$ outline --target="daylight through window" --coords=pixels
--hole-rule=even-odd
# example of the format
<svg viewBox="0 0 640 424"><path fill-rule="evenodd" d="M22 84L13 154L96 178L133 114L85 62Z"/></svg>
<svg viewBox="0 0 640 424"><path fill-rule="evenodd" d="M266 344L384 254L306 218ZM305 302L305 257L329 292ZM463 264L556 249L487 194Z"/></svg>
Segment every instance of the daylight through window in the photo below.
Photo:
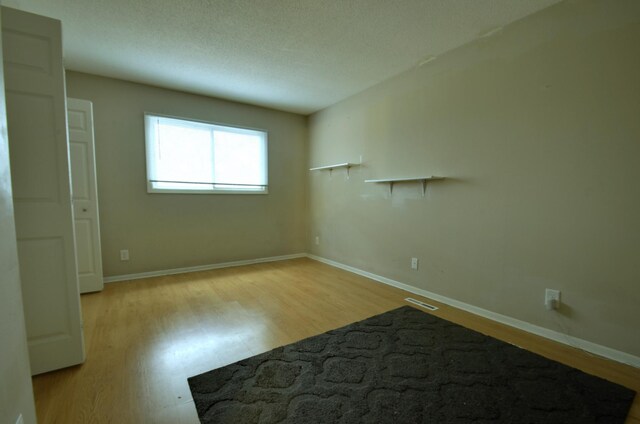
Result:
<svg viewBox="0 0 640 424"><path fill-rule="evenodd" d="M145 121L147 168L148 192L225 193L267 193L267 133L262 131L231 127L175 118L146 114Z"/></svg>

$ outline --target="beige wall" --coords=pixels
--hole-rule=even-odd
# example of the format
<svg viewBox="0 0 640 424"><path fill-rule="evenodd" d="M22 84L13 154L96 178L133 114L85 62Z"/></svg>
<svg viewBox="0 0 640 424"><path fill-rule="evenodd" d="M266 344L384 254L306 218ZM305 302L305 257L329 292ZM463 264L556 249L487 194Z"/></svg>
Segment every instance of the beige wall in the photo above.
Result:
<svg viewBox="0 0 640 424"><path fill-rule="evenodd" d="M353 169L350 181L340 173L310 173L310 226L308 244L312 253L467 303L635 355L640 355L640 339L637 335L640 318L640 56L640 1L585 0L565 2L506 27L500 34L457 49L420 68L416 68L310 117L310 166L357 160L363 154L365 166ZM417 184L396 186L391 197L386 186L363 183L364 179L432 175L445 175L449 180L431 183L424 199ZM558 313L547 312L543 306L544 288L561 289L564 305ZM419 271L410 270L410 257L420 258ZM319 234L320 246L312 241Z"/></svg>
<svg viewBox="0 0 640 424"><path fill-rule="evenodd" d="M36 422L26 337L17 252L9 160L2 60L2 42L0 33L0 423L14 423L21 413L25 423L30 424Z"/></svg>
<svg viewBox="0 0 640 424"><path fill-rule="evenodd" d="M306 206L306 174L303 168L306 156L306 118L302 116L133 83L74 72L67 72L67 96L92 101L94 106L97 175L104 275L109 276L305 252ZM143 116L144 111L267 130L269 134L268 148L269 160L269 195L225 195L147 194L146 189L145 150ZM129 249L131 259L128 263L119 260L119 249Z"/></svg>

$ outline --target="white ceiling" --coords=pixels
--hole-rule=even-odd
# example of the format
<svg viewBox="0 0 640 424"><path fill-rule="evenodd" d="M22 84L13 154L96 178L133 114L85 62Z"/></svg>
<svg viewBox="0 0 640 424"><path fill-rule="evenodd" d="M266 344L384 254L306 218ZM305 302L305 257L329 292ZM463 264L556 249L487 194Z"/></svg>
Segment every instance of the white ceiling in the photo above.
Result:
<svg viewBox="0 0 640 424"><path fill-rule="evenodd" d="M476 39L481 34L519 19L555 3L560 0L3 0L4 5L59 19L63 22L63 37L66 67L70 69L228 99L305 114L322 109L410 68L429 56L436 56Z"/></svg>

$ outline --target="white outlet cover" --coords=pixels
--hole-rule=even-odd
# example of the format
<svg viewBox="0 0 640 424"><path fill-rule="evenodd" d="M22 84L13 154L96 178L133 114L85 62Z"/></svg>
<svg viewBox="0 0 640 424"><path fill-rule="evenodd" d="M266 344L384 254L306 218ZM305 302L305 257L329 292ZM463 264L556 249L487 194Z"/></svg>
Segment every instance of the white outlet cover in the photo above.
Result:
<svg viewBox="0 0 640 424"><path fill-rule="evenodd" d="M16 422L16 424L24 424L24 422L22 414L20 414L17 419Z"/></svg>
<svg viewBox="0 0 640 424"><path fill-rule="evenodd" d="M545 289L545 301L544 303L547 310L554 310L559 308L561 300L560 295L560 291L552 289Z"/></svg>

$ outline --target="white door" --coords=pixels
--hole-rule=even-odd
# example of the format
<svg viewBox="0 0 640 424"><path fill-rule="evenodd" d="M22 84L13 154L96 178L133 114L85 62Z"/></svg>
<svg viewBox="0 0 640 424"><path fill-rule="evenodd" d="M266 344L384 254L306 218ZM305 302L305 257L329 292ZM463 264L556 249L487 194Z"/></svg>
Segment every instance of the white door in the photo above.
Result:
<svg viewBox="0 0 640 424"><path fill-rule="evenodd" d="M2 18L2 34L8 129L17 241L29 352L32 373L37 374L81 363L85 359L75 248L67 136L66 100L62 59L61 30L60 21L3 7Z"/></svg>
<svg viewBox="0 0 640 424"><path fill-rule="evenodd" d="M67 104L72 191L75 227L76 250L80 291L82 293L99 291L103 289L103 280L100 238L98 204L95 164L92 102L85 100L67 98Z"/></svg>

